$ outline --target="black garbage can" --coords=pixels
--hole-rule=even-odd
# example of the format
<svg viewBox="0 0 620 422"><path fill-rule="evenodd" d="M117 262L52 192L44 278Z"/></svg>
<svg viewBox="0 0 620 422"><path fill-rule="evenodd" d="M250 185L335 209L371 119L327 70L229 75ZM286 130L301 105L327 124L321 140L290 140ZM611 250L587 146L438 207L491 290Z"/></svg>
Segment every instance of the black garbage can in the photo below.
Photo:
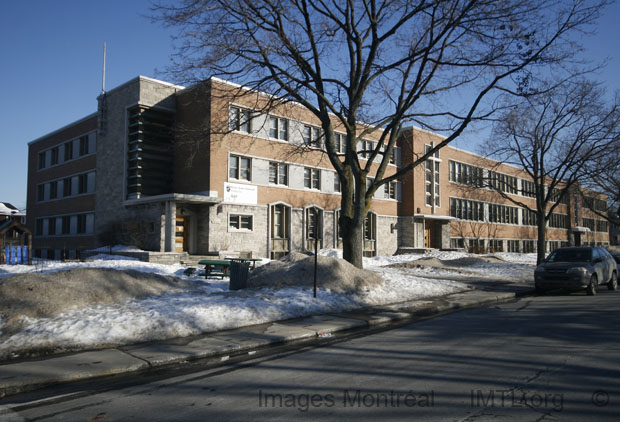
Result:
<svg viewBox="0 0 620 422"><path fill-rule="evenodd" d="M232 261L230 265L229 278L229 290L236 290L243 289L247 287L247 283L249 272L249 263L234 261Z"/></svg>

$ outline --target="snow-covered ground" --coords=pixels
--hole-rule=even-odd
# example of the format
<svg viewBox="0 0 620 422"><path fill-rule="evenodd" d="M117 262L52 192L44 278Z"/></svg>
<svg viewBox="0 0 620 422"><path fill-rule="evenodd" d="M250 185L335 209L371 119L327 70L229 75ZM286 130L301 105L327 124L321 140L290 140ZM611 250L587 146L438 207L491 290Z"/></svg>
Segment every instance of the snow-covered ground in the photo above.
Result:
<svg viewBox="0 0 620 422"><path fill-rule="evenodd" d="M455 281L454 270L438 268L406 268L386 267L391 264L408 262L423 258L437 258L443 260L481 256L457 252L436 252L426 255L404 255L385 257L364 258L365 268L378 272L388 281L382 286L357 295L341 294L319 288L317 298L313 298L312 289L294 288L228 291L228 281L197 276L189 277L184 275L185 266L152 264L103 254L93 261L80 263L43 262L30 266L0 266L0 280L10 274L33 272L51 272L80 267L91 267L138 270L144 272L172 275L195 282L197 288L192 291L177 293L111 305L99 305L84 309L75 309L54 317L27 321L25 330L9 335L2 335L3 321L0 320L0 359L19 355L22 350L46 348L61 350L69 350L114 345L185 336L277 320L328 312L342 311L369 306L437 296L470 289L466 284ZM482 262L466 268L482 278L507 279L516 275L522 280L524 272L532 273L536 255L494 254L506 262ZM321 255L338 256L337 250L322 250Z"/></svg>

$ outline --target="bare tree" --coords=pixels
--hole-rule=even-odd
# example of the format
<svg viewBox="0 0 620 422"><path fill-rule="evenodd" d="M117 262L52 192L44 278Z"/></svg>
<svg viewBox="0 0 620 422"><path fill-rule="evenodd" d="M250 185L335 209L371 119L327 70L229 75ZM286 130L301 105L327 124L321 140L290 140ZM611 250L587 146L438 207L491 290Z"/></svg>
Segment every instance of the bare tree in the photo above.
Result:
<svg viewBox="0 0 620 422"><path fill-rule="evenodd" d="M608 0L470 0L466 1L448 0L413 1L403 0L363 1L309 0L162 0L155 9L156 19L178 29L178 49L171 72L174 79L187 83L218 76L305 106L320 120L324 136L325 151L340 179L342 192L340 225L343 239L343 257L358 267L362 266L363 225L374 193L383 185L401 177L459 136L472 121L490 115L495 105L486 99L498 91L513 92L525 89L534 77L536 67L546 68L570 58L577 49L568 43L570 34L592 24ZM424 154L404 163L395 174L385 175L389 160L403 125L414 124L445 134L446 138ZM334 120L346 131L346 152L340 155L335 147ZM378 140L375 147L364 151L357 147L360 141L372 132ZM368 158L360 161L361 153Z"/></svg>
<svg viewBox="0 0 620 422"><path fill-rule="evenodd" d="M503 112L496 121L488 150L490 155L503 163L516 165L524 169L532 182L536 205L534 210L525 203L499 190L505 198L526 209L536 213L538 264L544 259L547 222L560 203L568 201L570 192L585 175L586 163L599 160L617 147L618 132L620 128L619 103L614 101L611 105L606 104L603 90L595 83L582 80L577 82L569 82L559 85L539 95L519 99L510 109Z"/></svg>

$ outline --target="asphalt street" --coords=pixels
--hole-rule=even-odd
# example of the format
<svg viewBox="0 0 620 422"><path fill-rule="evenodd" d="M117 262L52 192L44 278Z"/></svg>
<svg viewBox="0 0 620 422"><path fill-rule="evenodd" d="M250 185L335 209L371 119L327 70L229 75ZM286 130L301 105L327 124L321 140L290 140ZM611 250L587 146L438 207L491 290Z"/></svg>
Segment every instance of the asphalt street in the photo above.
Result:
<svg viewBox="0 0 620 422"><path fill-rule="evenodd" d="M553 293L488 307L457 312L378 333L324 346L310 347L207 370L197 368L194 373L174 374L136 384L66 393L52 388L32 402L18 396L0 401L0 420L11 421L178 421L259 421L263 420L420 421L619 421L620 412L620 293L605 290L593 297L580 293Z"/></svg>

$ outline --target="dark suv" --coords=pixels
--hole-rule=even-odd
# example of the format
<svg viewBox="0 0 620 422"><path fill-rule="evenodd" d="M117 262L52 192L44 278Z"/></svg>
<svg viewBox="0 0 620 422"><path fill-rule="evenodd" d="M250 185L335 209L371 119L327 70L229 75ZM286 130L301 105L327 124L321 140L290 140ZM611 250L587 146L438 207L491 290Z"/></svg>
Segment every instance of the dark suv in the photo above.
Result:
<svg viewBox="0 0 620 422"><path fill-rule="evenodd" d="M599 284L607 284L608 290L616 290L618 283L618 268L614 259L608 251L601 247L567 247L554 250L547 257L535 270L535 285L538 292L560 288L571 290L581 290L585 289L588 295L595 295Z"/></svg>

